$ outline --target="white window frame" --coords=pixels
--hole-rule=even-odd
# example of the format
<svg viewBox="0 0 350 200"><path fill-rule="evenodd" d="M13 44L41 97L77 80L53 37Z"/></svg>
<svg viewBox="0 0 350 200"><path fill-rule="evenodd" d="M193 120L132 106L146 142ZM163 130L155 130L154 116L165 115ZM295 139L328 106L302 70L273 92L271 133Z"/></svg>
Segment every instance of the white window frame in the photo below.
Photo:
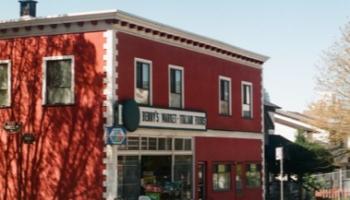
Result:
<svg viewBox="0 0 350 200"><path fill-rule="evenodd" d="M252 119L253 119L253 98L254 100L253 96L254 92L253 94L253 86L252 82L244 81L242 81L241 84L241 107L242 107L241 111L241 115L243 118ZM244 111L243 107L244 103L244 85L249 85L251 89L250 92L250 98L251 96L250 102L251 102L250 106L251 116L249 117L244 117Z"/></svg>
<svg viewBox="0 0 350 200"><path fill-rule="evenodd" d="M218 100L219 114L222 115L226 115L222 113L220 102L221 102L221 80L224 80L229 82L229 114L226 116L231 116L232 114L232 81L230 77L219 75L218 84Z"/></svg>
<svg viewBox="0 0 350 200"><path fill-rule="evenodd" d="M141 62L149 64L150 68L149 76L150 81L149 90L149 105L152 106L153 104L153 64L151 60L149 60L141 58L134 58L134 99L136 98L137 80L137 62Z"/></svg>
<svg viewBox="0 0 350 200"><path fill-rule="evenodd" d="M11 72L12 70L10 69L12 68L11 65L11 60L0 60L0 64L7 64L7 70L8 82L8 86L7 91L8 89L8 95L7 104L5 105L0 105L0 107L10 107L12 102L11 103L12 98L11 100L12 93L11 90L12 86L11 83L12 83L11 79L12 81Z"/></svg>
<svg viewBox="0 0 350 200"><path fill-rule="evenodd" d="M184 100L185 90L184 92L185 86L184 88L185 83L184 76L184 68L181 66L174 65L170 64L168 68L168 87L169 103L169 107L171 107L171 69L180 70L182 72L181 75L182 86L181 91L181 107L182 109L185 108L185 104Z"/></svg>
<svg viewBox="0 0 350 200"><path fill-rule="evenodd" d="M42 81L43 86L42 99L42 104L45 105L56 105L54 104L47 104L47 100L46 95L47 91L46 85L46 81L47 73L46 75L47 67L47 61L52 61L65 60L70 59L71 61L71 72L72 76L71 80L71 84L72 98L70 103L62 104L57 104L60 105L70 105L75 103L75 62L74 55L65 55L63 56L56 56L44 57L43 60L43 83Z"/></svg>

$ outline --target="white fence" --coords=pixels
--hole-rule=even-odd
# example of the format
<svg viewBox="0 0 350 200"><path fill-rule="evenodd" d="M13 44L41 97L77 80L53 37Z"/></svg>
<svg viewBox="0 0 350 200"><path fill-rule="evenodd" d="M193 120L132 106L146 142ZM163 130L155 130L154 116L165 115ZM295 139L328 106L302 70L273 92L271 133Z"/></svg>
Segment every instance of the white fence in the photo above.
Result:
<svg viewBox="0 0 350 200"><path fill-rule="evenodd" d="M340 169L334 172L321 174L314 175L316 183L319 184L320 188L319 190L315 192L315 196L318 198L332 199L337 200L350 199L350 170L342 170Z"/></svg>

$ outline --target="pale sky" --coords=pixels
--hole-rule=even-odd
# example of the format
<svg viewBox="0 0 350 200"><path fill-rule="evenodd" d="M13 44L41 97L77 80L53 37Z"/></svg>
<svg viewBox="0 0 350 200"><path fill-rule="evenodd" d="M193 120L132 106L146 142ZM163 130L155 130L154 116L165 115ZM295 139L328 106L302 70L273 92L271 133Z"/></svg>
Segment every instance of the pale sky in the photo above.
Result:
<svg viewBox="0 0 350 200"><path fill-rule="evenodd" d="M320 62L322 53L334 43L341 35L341 28L350 21L350 0L295 0L291 1L271 0L182 0L73 0L39 0L38 7L38 16L43 16L60 14L102 10L119 9L143 17L216 39L246 49L269 56L270 60L264 65L264 83L272 101L287 110L298 111L304 110L314 97L316 69L316 64ZM1 0L0 13L0 20L18 18L19 9L18 0Z"/></svg>

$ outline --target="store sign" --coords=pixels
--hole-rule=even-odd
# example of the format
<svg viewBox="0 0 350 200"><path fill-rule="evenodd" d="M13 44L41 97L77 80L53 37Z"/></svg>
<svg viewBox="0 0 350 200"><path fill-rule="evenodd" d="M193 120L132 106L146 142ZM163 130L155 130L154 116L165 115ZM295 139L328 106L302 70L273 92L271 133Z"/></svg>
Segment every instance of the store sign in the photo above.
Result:
<svg viewBox="0 0 350 200"><path fill-rule="evenodd" d="M179 110L168 109L149 107L139 107L139 127L169 128L178 129L201 130L206 130L206 124L207 122L206 113L202 112L191 111ZM119 114L119 123L122 124L123 120L121 119L123 115ZM122 110L122 106L120 106L119 110Z"/></svg>
<svg viewBox="0 0 350 200"><path fill-rule="evenodd" d="M276 159L277 160L283 160L283 147L278 147L275 149Z"/></svg>
<svg viewBox="0 0 350 200"><path fill-rule="evenodd" d="M125 129L121 128L109 127L106 128L107 134L107 144L114 145L118 145L125 144L126 142L126 133Z"/></svg>

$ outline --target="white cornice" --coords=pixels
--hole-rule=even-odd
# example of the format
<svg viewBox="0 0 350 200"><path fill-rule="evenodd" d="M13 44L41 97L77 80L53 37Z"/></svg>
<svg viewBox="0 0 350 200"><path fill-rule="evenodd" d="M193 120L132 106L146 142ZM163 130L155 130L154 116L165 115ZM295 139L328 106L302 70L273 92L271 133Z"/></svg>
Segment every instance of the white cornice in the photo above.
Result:
<svg viewBox="0 0 350 200"><path fill-rule="evenodd" d="M55 16L41 17L27 19L23 19L0 21L0 39L5 38L18 37L32 35L39 35L48 31L38 31L36 30L20 32L18 29L30 27L35 27L49 25L59 25L73 23L88 22L106 20L112 20L124 22L137 26L140 26L153 31L157 31L193 41L207 45L235 54L264 63L269 57L262 55L216 40L176 28L140 17L122 11L112 10L108 11L92 12L59 15ZM96 26L91 26L91 31L100 30L101 25ZM79 27L74 29L79 32L80 31L86 30L86 28ZM2 32L2 30L12 30L9 32ZM261 66L257 63L251 62L256 66ZM72 31L67 29L66 31L71 33Z"/></svg>
<svg viewBox="0 0 350 200"><path fill-rule="evenodd" d="M123 20L136 24L138 24L157 30L161 32L167 32L180 36L194 40L198 40L203 42L204 43L211 44L220 48L240 54L256 59L263 62L267 61L270 57L240 48L214 39L213 39L200 35L187 31L167 25L147 19L138 16L122 11L118 10L117 13L117 18Z"/></svg>

